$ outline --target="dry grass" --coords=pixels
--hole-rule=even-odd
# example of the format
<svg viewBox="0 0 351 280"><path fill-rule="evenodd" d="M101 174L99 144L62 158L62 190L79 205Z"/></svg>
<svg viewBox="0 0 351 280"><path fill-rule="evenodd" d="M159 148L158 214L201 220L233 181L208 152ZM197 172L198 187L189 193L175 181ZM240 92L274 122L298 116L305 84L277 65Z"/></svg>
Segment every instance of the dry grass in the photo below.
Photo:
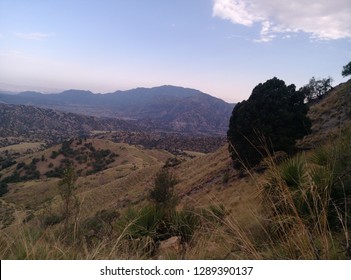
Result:
<svg viewBox="0 0 351 280"><path fill-rule="evenodd" d="M307 136L298 143L299 146L305 148L314 148L326 141L337 139L344 130L344 129L350 125L351 121L351 81L339 85L333 89L330 93L317 103L312 105L308 114L308 115L312 122L312 134Z"/></svg>
<svg viewBox="0 0 351 280"><path fill-rule="evenodd" d="M36 151L41 150L44 144L45 146L45 143L41 142L23 142L23 143L12 145L0 148L0 153L1 153L7 150L8 151L11 153L23 153L29 151L27 150Z"/></svg>

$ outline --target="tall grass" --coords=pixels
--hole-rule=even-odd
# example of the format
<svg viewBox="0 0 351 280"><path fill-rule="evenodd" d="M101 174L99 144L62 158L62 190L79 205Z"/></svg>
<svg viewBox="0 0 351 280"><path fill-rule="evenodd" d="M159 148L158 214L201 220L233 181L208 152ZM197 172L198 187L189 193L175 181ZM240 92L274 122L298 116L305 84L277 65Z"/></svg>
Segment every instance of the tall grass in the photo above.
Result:
<svg viewBox="0 0 351 280"><path fill-rule="evenodd" d="M262 182L254 181L256 186L260 191L260 196L262 200L263 216L258 218L258 222L255 235L245 230L234 220L227 222L227 227L232 233L232 243L241 243L241 251L247 258L262 259L337 259L350 258L350 243L349 230L351 222L351 137L346 132L337 142L319 148L307 154L301 153L278 164L272 155L265 160L268 168L265 174L266 181ZM248 168L246 172L254 178L256 177Z"/></svg>

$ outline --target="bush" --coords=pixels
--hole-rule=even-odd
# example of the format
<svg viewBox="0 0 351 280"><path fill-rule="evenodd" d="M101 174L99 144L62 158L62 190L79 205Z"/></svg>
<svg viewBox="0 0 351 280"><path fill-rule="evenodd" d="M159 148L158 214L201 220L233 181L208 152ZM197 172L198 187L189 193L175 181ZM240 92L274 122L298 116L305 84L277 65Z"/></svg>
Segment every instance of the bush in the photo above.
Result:
<svg viewBox="0 0 351 280"><path fill-rule="evenodd" d="M128 209L121 219L117 224L120 230L128 228L127 236L128 236L132 239L142 238L146 237L150 238L155 242L165 240L173 236L181 236L184 242L189 242L191 239L200 222L199 215L191 211L183 210L185 211L173 211L171 215L163 208L158 208L154 205L147 205L138 211L134 209Z"/></svg>
<svg viewBox="0 0 351 280"><path fill-rule="evenodd" d="M16 162L16 161L10 158L11 159L6 159L1 162L1 169L5 169L17 163Z"/></svg>
<svg viewBox="0 0 351 280"><path fill-rule="evenodd" d="M56 151L52 151L51 155L50 156L51 159L55 159L60 153Z"/></svg>
<svg viewBox="0 0 351 280"><path fill-rule="evenodd" d="M148 236L155 240L160 239L158 227L163 223L162 221L165 214L163 210L155 208L155 205L149 205L145 206L138 211L135 209L131 208L126 211L123 216L117 224L117 227L123 230L126 228L128 229L127 236L133 239Z"/></svg>
<svg viewBox="0 0 351 280"><path fill-rule="evenodd" d="M54 177L59 178L63 178L64 174L64 170L65 170L63 166L59 166L61 167L56 167L52 170L49 171L45 173L45 176L49 177L47 178L52 178Z"/></svg>
<svg viewBox="0 0 351 280"><path fill-rule="evenodd" d="M2 182L0 182L0 197L1 197L8 192L8 185L6 183Z"/></svg>
<svg viewBox="0 0 351 280"><path fill-rule="evenodd" d="M21 162L17 164L16 169L18 170L24 167L25 166L27 165L23 162Z"/></svg>
<svg viewBox="0 0 351 280"><path fill-rule="evenodd" d="M42 224L44 228L58 224L63 221L63 216L55 214L50 214L52 215L45 216L43 219Z"/></svg>

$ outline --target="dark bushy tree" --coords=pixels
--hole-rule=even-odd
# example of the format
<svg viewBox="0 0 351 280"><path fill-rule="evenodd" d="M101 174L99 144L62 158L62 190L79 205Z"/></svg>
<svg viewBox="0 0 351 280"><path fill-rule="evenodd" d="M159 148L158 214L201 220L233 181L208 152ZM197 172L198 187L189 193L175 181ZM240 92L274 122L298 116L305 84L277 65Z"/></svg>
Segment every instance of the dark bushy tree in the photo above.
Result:
<svg viewBox="0 0 351 280"><path fill-rule="evenodd" d="M342 75L344 77L351 75L351 60L347 65L343 66Z"/></svg>
<svg viewBox="0 0 351 280"><path fill-rule="evenodd" d="M274 78L258 85L254 88L251 95L248 100L237 104L233 110L227 134L230 145L229 150L234 163L234 168L240 168L244 165L248 167L252 167L260 162L268 149L269 152L280 151L284 151L290 154L295 153L295 142L310 132L311 123L307 116L308 107L304 102L305 96L300 92L295 90L295 85L286 86L285 82L274 77Z"/></svg>

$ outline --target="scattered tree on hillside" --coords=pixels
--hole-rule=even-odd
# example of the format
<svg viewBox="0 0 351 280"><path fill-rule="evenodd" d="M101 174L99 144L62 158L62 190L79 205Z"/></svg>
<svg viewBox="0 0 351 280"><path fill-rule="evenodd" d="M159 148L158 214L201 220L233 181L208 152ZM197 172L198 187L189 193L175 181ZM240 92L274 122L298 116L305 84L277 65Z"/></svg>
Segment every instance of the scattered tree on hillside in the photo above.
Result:
<svg viewBox="0 0 351 280"><path fill-rule="evenodd" d="M344 77L351 75L351 60L347 65L343 66L342 75Z"/></svg>
<svg viewBox="0 0 351 280"><path fill-rule="evenodd" d="M312 77L307 85L303 86L299 91L304 94L309 102L315 99L319 99L323 97L328 91L332 89L332 87L333 79L330 77L322 79L317 79L314 77Z"/></svg>
<svg viewBox="0 0 351 280"><path fill-rule="evenodd" d="M252 167L259 163L266 154L267 156L267 151L271 153L275 151L284 151L290 154L295 152L295 143L297 139L301 139L305 135L310 132L311 123L307 116L308 107L304 102L305 96L300 92L295 90L295 85L286 86L285 82L274 77L274 78L258 85L254 88L251 95L247 101L240 102L234 107L230 121L228 133L229 149L235 168L239 169L245 166Z"/></svg>

